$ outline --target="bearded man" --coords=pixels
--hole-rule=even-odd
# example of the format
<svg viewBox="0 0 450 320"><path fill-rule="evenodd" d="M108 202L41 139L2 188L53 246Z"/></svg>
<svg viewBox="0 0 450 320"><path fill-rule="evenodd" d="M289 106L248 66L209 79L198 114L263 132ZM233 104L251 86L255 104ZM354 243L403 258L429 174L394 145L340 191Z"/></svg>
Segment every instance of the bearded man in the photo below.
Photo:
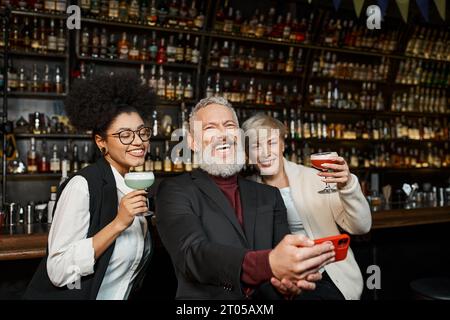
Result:
<svg viewBox="0 0 450 320"><path fill-rule="evenodd" d="M178 282L176 299L273 299L290 298L315 289L317 281L321 279L320 268L334 261L334 246L329 242L318 245L303 235L289 235L286 208L278 189L242 178L238 174L245 164L245 152L236 114L230 103L222 97L212 97L201 100L194 108L190 116L188 142L194 153L194 159L199 159L199 169L162 181L156 195L156 216L157 226L161 239L171 258Z"/></svg>

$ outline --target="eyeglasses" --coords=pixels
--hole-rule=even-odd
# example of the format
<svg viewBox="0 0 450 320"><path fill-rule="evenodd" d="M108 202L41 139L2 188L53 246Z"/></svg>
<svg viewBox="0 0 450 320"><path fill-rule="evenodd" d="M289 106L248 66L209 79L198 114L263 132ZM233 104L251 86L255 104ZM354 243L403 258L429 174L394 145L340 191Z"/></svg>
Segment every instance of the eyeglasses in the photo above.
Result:
<svg viewBox="0 0 450 320"><path fill-rule="evenodd" d="M132 130L126 129L128 130L123 130L117 133L111 134L111 136L115 136L119 138L120 142L125 145L129 145L133 143L136 134L138 135L142 142L146 142L149 141L152 133L151 129L148 127L143 127L139 129L134 131Z"/></svg>

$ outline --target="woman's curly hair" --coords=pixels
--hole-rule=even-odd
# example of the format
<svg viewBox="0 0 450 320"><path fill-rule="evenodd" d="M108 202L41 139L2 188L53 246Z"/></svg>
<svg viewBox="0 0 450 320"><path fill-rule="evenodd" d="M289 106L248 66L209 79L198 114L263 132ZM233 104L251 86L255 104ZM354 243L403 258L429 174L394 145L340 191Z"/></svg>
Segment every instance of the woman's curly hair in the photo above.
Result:
<svg viewBox="0 0 450 320"><path fill-rule="evenodd" d="M129 73L117 73L113 75L104 74L96 75L89 79L79 79L75 80L65 101L65 111L72 125L79 130L92 130L94 135L97 134L104 137L108 128L117 116L125 112L136 112L142 117L145 122L149 120L150 116L156 105L156 97L141 81L135 74Z"/></svg>

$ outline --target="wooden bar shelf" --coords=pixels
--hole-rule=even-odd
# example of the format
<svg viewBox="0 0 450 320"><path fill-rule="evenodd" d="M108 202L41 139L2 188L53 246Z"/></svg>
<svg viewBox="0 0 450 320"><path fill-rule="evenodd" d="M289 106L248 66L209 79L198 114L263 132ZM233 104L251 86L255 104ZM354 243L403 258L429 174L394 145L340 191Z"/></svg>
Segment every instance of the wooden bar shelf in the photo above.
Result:
<svg viewBox="0 0 450 320"><path fill-rule="evenodd" d="M175 33L179 32L182 33L196 35L200 36L209 34L202 30L197 30L175 26L170 28L166 27L156 26L151 26L146 24L140 23L127 22L123 22L115 20L107 20L95 18L81 18L81 22L98 25L114 27L123 28L135 29L140 30L149 30L162 32Z"/></svg>
<svg viewBox="0 0 450 320"><path fill-rule="evenodd" d="M116 59L98 58L86 56L79 56L76 58L82 61L101 63L107 64L138 65L136 66L143 65L148 65L163 66L163 68L169 68L190 69L196 69L199 67L195 64L170 63L160 64L155 63L157 62L152 61L130 60L120 59Z"/></svg>

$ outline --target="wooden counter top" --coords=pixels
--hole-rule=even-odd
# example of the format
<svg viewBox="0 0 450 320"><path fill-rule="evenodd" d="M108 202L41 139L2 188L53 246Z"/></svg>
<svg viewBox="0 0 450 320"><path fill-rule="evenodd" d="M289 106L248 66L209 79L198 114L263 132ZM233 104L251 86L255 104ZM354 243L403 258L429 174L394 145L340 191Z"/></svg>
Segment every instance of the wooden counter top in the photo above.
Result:
<svg viewBox="0 0 450 320"><path fill-rule="evenodd" d="M450 206L444 206L440 207L426 207L422 208L400 209L385 210L372 213L372 230L387 228L403 227L429 224L450 222Z"/></svg>
<svg viewBox="0 0 450 320"><path fill-rule="evenodd" d="M49 228L48 225L34 225L27 230L23 227L17 227L12 230L5 228L1 229L0 236L0 260L15 260L39 258L45 256ZM372 213L373 222L372 225L372 230L430 224L450 222L450 206L445 206L441 207L428 207L424 208L400 209L385 210ZM154 234L154 240L161 245L155 231Z"/></svg>
<svg viewBox="0 0 450 320"><path fill-rule="evenodd" d="M45 256L47 243L48 233L50 225L46 224L32 224L30 225L22 225L11 227L6 227L0 228L0 260L15 260L41 258Z"/></svg>

